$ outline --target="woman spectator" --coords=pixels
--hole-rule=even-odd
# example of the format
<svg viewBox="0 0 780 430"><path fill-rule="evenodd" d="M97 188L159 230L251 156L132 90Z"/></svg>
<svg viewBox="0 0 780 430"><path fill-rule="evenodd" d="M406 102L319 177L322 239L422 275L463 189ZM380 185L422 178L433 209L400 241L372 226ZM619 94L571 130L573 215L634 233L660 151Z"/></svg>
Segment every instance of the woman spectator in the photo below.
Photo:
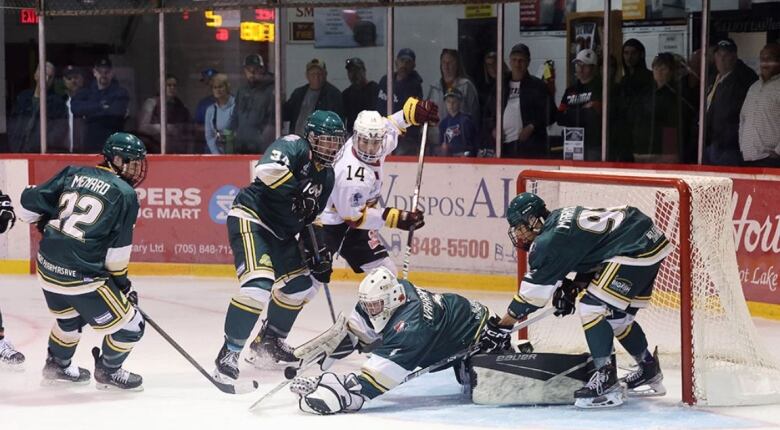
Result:
<svg viewBox="0 0 780 430"><path fill-rule="evenodd" d="M445 95L447 91L453 88L457 88L463 96L461 108L461 112L470 116L473 121L478 122L480 117L480 109L478 93L476 88L472 81L466 76L457 51L450 49L443 49L440 58L440 64L441 78L432 84L429 90L427 98L438 104L439 112L443 113L447 111L445 100ZM439 134L435 128L430 128L428 137L433 145L438 144Z"/></svg>
<svg viewBox="0 0 780 430"><path fill-rule="evenodd" d="M645 91L640 97L631 112L633 128L632 135L634 159L639 162L673 163L682 161L687 146L688 126L693 117L694 110L687 102L681 89L682 85L676 78L678 66L672 53L660 53L652 62L653 87Z"/></svg>
<svg viewBox="0 0 780 430"><path fill-rule="evenodd" d="M495 95L495 84L497 77L497 70L498 58L495 51L488 51L483 58L482 73L480 77L475 83L478 91L480 107L485 109L488 98ZM508 67L502 60L501 64L503 68L505 77L510 71Z"/></svg>
<svg viewBox="0 0 780 430"><path fill-rule="evenodd" d="M167 75L165 80L167 128L167 153L189 153L193 152L190 147L192 142L190 130L190 115L188 110L177 96L177 89L178 79L172 75ZM140 116L138 129L147 147L150 152L160 152L160 95L145 100Z"/></svg>
<svg viewBox="0 0 780 430"><path fill-rule="evenodd" d="M205 122L205 136L207 144L207 153L214 154L222 154L226 152L226 147L232 144L233 137L231 131L226 129L235 106L235 98L231 94L229 81L226 74L220 73L214 76L211 80L211 88L216 102L206 109ZM228 150L229 153L233 151Z"/></svg>

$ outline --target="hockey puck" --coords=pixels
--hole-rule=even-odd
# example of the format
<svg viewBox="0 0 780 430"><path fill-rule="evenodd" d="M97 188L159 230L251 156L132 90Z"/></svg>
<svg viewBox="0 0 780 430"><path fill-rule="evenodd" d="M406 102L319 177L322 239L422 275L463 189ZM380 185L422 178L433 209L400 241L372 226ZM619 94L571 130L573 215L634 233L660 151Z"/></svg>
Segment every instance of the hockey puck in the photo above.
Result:
<svg viewBox="0 0 780 430"><path fill-rule="evenodd" d="M285 368L284 373L285 378L289 380L295 378L297 374L298 369L292 366L289 366Z"/></svg>

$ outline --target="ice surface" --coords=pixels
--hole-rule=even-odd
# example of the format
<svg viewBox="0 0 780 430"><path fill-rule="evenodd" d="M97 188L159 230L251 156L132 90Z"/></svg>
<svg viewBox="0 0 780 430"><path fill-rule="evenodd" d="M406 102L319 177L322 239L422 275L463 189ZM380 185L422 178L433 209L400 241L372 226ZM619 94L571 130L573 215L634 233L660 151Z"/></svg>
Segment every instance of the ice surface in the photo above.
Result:
<svg viewBox="0 0 780 430"><path fill-rule="evenodd" d="M40 386L40 370L43 364L49 330L54 320L48 312L40 289L33 276L1 276L0 281L0 304L7 336L27 357L25 372L0 372L0 429L85 429L89 428L130 429L269 429L330 428L344 430L399 428L404 430L465 429L588 429L601 430L615 428L650 429L737 429L780 428L780 406L717 408L689 408L680 404L679 372L669 366L665 371L668 395L662 398L630 399L623 407L609 410L583 411L568 407L491 407L470 404L462 394L450 370L421 377L369 403L357 414L322 417L306 415L299 411L295 397L286 389L269 399L254 412L247 412L247 406L284 379L280 370L256 370L242 360L242 378L258 379L262 385L255 393L231 396L217 391L150 327L125 364L125 368L143 375L145 391L140 393L97 392L92 384L80 387L58 388ZM213 361L222 343L224 316L230 298L237 287L235 281L224 278L134 277L134 286L139 292L142 308L209 371L213 370ZM289 339L293 345L302 342L330 326L330 319L324 294L304 308ZM355 304L357 284L346 283L331 286L336 307L347 312ZM93 364L89 351L101 338L87 327L75 357L75 363L92 370ZM780 357L780 323L755 319L764 342ZM496 312L502 311L511 298L510 294L463 292L468 297L480 300ZM333 367L338 373L358 369L362 357L354 355Z"/></svg>

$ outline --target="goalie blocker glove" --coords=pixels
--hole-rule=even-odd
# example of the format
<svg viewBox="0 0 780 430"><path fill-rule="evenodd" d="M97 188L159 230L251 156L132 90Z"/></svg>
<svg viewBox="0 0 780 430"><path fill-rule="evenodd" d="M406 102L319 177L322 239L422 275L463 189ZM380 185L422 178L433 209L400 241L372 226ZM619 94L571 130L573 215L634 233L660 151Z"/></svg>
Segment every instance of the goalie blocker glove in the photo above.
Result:
<svg viewBox="0 0 780 430"><path fill-rule="evenodd" d="M327 372L319 376L309 377L295 377L290 386L291 392L299 395L299 408L304 412L321 415L329 415L341 412L356 412L361 409L365 401L360 391L362 387L356 376L352 374L341 377L329 372Z"/></svg>
<svg viewBox="0 0 780 430"><path fill-rule="evenodd" d="M417 230L421 228L425 225L424 216L423 212L419 211L419 210L412 212L407 211L395 208L385 208L382 217L385 221L385 225L391 228L395 228L407 231L413 229Z"/></svg>

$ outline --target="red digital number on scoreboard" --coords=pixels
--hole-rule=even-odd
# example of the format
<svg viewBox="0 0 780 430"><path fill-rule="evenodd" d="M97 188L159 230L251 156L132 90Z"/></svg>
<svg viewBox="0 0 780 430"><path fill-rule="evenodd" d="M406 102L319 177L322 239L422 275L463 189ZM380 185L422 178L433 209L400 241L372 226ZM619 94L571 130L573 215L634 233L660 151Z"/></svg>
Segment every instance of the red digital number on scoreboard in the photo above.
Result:
<svg viewBox="0 0 780 430"><path fill-rule="evenodd" d="M259 21L274 21L275 17L275 10L273 9L255 9L255 19Z"/></svg>
<svg viewBox="0 0 780 430"><path fill-rule="evenodd" d="M26 9L20 9L20 24L38 24L38 17L36 13L35 9L28 8Z"/></svg>

